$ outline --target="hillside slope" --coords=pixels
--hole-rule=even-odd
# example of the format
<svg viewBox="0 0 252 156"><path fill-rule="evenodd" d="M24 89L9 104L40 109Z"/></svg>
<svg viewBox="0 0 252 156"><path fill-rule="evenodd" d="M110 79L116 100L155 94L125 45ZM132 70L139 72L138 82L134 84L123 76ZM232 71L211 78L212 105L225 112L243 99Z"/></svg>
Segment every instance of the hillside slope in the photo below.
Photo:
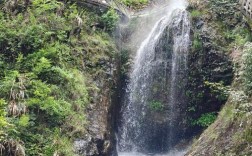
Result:
<svg viewBox="0 0 252 156"><path fill-rule="evenodd" d="M111 134L107 133L109 126L109 113L111 106L111 97L113 93L113 87L116 82L115 74L116 74L118 52L112 37L112 32L118 19L117 14L112 10L105 10L102 12L98 9L90 9L84 6L77 6L75 3L52 0L48 1L42 0L25 1L19 0L8 0L0 2L0 94L0 155L8 156L39 155L71 156L76 155L73 148L73 143L78 139L86 137L90 139L87 144L93 147L91 153L95 155L108 154L111 150ZM76 152L83 155L83 151Z"/></svg>

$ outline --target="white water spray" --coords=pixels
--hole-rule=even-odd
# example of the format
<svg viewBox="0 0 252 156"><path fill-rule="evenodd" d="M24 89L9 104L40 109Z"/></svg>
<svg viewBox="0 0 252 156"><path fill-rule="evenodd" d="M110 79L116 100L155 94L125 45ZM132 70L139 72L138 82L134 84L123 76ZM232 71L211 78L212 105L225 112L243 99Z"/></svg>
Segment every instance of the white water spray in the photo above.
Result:
<svg viewBox="0 0 252 156"><path fill-rule="evenodd" d="M176 156L183 155L184 151L171 151L174 145L179 141L180 137L178 123L180 111L183 104L183 96L187 66L187 60L190 38L190 25L188 15L185 9L187 3L183 0L173 0L165 7L166 14L157 22L148 36L143 42L138 50L134 61L133 70L130 76L130 82L128 86L128 91L122 111L122 124L119 128L118 147L119 156L143 156L147 155L156 156L167 156L171 155ZM161 153L167 153L162 155Z"/></svg>

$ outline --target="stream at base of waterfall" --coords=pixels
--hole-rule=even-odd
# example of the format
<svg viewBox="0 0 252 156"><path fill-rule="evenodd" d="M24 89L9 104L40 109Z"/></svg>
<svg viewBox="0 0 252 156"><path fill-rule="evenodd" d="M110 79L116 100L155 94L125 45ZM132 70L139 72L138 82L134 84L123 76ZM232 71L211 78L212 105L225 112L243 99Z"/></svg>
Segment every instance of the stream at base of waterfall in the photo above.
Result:
<svg viewBox="0 0 252 156"><path fill-rule="evenodd" d="M186 150L178 151L174 150L176 151L170 151L169 153L163 154L145 154L134 152L124 152L118 153L118 156L182 156L186 154Z"/></svg>

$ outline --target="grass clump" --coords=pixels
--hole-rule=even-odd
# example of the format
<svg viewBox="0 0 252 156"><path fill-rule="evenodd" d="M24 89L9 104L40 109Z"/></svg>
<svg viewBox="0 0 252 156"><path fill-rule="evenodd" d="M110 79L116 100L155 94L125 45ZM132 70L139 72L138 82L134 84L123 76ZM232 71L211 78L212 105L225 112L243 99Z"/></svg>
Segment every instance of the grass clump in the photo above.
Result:
<svg viewBox="0 0 252 156"><path fill-rule="evenodd" d="M193 20L197 19L202 16L202 13L198 10L192 10L191 13L191 17Z"/></svg>

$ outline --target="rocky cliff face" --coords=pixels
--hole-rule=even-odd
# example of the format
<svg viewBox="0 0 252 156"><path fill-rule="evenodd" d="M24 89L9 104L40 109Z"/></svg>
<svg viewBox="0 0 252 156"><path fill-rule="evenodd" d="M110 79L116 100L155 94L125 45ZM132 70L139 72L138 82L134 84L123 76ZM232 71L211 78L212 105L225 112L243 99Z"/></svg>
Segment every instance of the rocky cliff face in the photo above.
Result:
<svg viewBox="0 0 252 156"><path fill-rule="evenodd" d="M191 72L193 74L205 75L201 77L201 81L208 81L216 83L220 83L224 85L222 89L217 87L215 94L212 89L214 88L213 83L210 84L205 82L196 81L196 84L202 83L196 86L201 87L193 91L197 97L198 93L203 93L203 98L198 98L203 100L199 106L200 110L215 111L222 107L221 105L227 98L227 101L218 115L217 119L212 125L208 127L194 144L187 154L189 156L216 155L251 155L252 153L251 144L251 121L248 119L251 118L251 104L249 96L244 92L244 88L247 84L244 83L244 78L243 74L245 69L244 56L252 44L247 44L244 46L246 42L250 42L250 28L249 28L246 20L244 20L239 10L240 7L237 1L230 0L223 2L219 2L214 0L206 1L197 1L191 0L190 5L192 19L194 22L194 33L193 48L195 52L191 54L197 57L191 57L193 60L192 69L196 69ZM231 87L224 88L225 85L228 85L232 82ZM234 73L234 77L232 80L232 73ZM196 87L190 86L191 89ZM204 88L208 86L210 88Z"/></svg>
<svg viewBox="0 0 252 156"><path fill-rule="evenodd" d="M218 31L215 27L216 25L212 23L209 14L196 10L200 8L203 5L193 6L196 3L191 3L189 10L191 13L192 26L191 31L191 50L188 57L188 77L189 77L186 89L186 94L188 99L187 116L184 120L187 124L188 127L185 135L189 137L198 133L206 126L211 123L204 123L199 121L201 117L207 114L211 114L215 116L227 99L228 95L223 89L230 85L232 81L233 75L233 64L228 54L228 50L221 45L226 41L220 35Z"/></svg>
<svg viewBox="0 0 252 156"><path fill-rule="evenodd" d="M102 55L100 54L86 57L92 57L83 63L87 66L86 70L90 75L88 82L91 86L89 91L91 99L90 98L90 103L87 107L85 112L87 120L86 134L82 137L74 141L74 145L77 153L81 156L110 156L114 155L115 151L115 135L114 131L116 110L117 104L117 97L118 95L117 90L117 86L119 86L119 65L120 61L117 49L114 47L109 47L111 48L109 53L112 53L112 55L108 54Z"/></svg>
<svg viewBox="0 0 252 156"><path fill-rule="evenodd" d="M105 68L104 73L99 74L93 78L95 82L95 87L97 87L92 93L93 98L91 103L86 110L88 124L87 128L87 132L84 137L75 141L75 147L78 154L84 156L112 156L115 149L115 137L113 132L114 122L114 107L116 96L114 87L117 86L117 81L118 75L115 71L117 67L115 61L101 62Z"/></svg>

